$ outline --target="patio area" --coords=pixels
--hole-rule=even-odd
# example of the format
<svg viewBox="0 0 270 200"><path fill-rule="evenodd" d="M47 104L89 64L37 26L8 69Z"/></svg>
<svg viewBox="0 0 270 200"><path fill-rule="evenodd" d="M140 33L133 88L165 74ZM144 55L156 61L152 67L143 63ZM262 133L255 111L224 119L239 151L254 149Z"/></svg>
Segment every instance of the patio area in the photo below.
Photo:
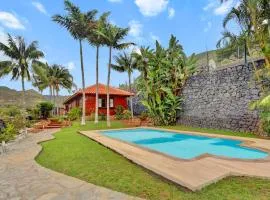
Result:
<svg viewBox="0 0 270 200"><path fill-rule="evenodd" d="M191 160L185 160L176 158L159 153L124 142L104 136L97 131L81 131L80 133L101 144L115 151L135 163L142 166L167 179L193 191L199 190L208 185L229 176L247 176L265 178L270 178L270 163L269 156L263 160L255 160L251 161L236 159L223 159L216 156L208 155ZM246 146L262 149L270 153L270 140L251 138L246 138L231 136L219 135L218 138L223 138L234 139L243 141L243 145ZM215 137L211 134L203 133L194 133L182 131L176 131L180 133L197 134L211 137Z"/></svg>

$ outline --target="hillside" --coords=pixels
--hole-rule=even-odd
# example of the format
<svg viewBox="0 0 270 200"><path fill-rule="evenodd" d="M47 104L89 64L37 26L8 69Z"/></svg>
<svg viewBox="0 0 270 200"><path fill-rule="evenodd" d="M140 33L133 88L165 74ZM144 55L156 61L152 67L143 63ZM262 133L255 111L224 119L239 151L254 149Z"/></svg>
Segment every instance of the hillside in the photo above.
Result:
<svg viewBox="0 0 270 200"><path fill-rule="evenodd" d="M4 86L0 86L0 106L14 105L19 107L23 105L22 98L22 91L20 91L14 90ZM42 95L36 91L32 89L26 91L26 98L25 96L26 102L26 106L27 108L31 108L35 106L37 104L44 101L49 101L50 99L49 95ZM69 96L59 96L56 100L56 101L58 105L62 105L63 100Z"/></svg>

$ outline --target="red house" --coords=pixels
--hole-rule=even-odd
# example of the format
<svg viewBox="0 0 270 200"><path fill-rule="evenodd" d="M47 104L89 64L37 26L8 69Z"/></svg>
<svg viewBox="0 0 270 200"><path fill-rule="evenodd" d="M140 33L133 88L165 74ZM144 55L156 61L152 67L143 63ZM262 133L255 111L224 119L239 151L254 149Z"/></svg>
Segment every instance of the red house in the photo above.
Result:
<svg viewBox="0 0 270 200"><path fill-rule="evenodd" d="M127 101L128 97L133 96L134 94L127 91L112 87L109 88L110 98L110 115L114 115L116 106L120 105L124 107L124 109L128 109L128 103ZM96 92L96 85L93 85L86 88L85 87L86 103L86 115L90 115L95 112L96 100L95 102ZM65 100L63 104L65 105L66 112L68 112L71 108L78 107L82 107L82 90L80 90ZM107 110L106 107L107 103L106 100L107 96L106 95L106 85L102 84L98 84L99 94L99 113L104 113L105 115Z"/></svg>

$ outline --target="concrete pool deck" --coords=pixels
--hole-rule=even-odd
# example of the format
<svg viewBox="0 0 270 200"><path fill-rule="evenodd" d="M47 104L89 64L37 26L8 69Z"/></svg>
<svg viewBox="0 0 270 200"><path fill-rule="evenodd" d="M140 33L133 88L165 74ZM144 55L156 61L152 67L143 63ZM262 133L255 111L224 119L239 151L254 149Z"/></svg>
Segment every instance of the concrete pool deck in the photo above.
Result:
<svg viewBox="0 0 270 200"><path fill-rule="evenodd" d="M80 133L122 155L131 161L165 178L189 189L193 191L199 190L210 184L218 181L228 176L247 176L265 178L270 178L270 158L269 156L265 159L256 160L228 159L210 155L204 155L194 159L188 160L180 159L160 153L132 144L108 137L99 133L99 131L81 131ZM203 133L197 132L192 132L173 130L154 128L149 129L165 130L181 134L182 133L189 134L202 135L210 137L214 137L239 140L243 141L242 145L263 150L269 153L270 151L270 140L251 138L247 138Z"/></svg>

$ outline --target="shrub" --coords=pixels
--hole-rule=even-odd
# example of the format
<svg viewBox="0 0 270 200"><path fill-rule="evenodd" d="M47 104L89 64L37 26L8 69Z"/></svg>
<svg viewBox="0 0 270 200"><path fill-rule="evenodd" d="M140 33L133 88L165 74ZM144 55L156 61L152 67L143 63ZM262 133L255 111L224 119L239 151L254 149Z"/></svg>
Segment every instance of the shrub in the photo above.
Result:
<svg viewBox="0 0 270 200"><path fill-rule="evenodd" d="M76 107L74 108L72 108L68 113L68 118L72 121L79 119L81 115L81 109Z"/></svg>
<svg viewBox="0 0 270 200"><path fill-rule="evenodd" d="M37 107L39 111L41 118L46 119L50 116L50 112L53 110L54 106L51 102L42 102L38 104Z"/></svg>
<svg viewBox="0 0 270 200"><path fill-rule="evenodd" d="M6 110L6 115L11 116L9 117L14 117L21 114L21 112L19 108L15 106L10 106L12 107L8 107Z"/></svg>
<svg viewBox="0 0 270 200"><path fill-rule="evenodd" d="M115 118L118 120L124 119L123 118L124 107L120 105L118 105L117 107L116 105L115 112Z"/></svg>
<svg viewBox="0 0 270 200"><path fill-rule="evenodd" d="M4 141L7 142L15 138L15 137L17 133L17 131L13 124L9 123L8 123L6 127L2 133L0 135L0 142Z"/></svg>
<svg viewBox="0 0 270 200"><path fill-rule="evenodd" d="M100 113L99 116L99 120L104 121L106 120L106 114L102 113Z"/></svg>
<svg viewBox="0 0 270 200"><path fill-rule="evenodd" d="M131 118L131 111L127 110L125 110L122 115L122 119L126 119L126 120Z"/></svg>
<svg viewBox="0 0 270 200"><path fill-rule="evenodd" d="M145 111L143 111L140 115L139 117L141 121L145 121L148 117L148 113Z"/></svg>
<svg viewBox="0 0 270 200"><path fill-rule="evenodd" d="M6 128L6 124L5 124L4 120L0 119L0 134L3 133L5 128Z"/></svg>

